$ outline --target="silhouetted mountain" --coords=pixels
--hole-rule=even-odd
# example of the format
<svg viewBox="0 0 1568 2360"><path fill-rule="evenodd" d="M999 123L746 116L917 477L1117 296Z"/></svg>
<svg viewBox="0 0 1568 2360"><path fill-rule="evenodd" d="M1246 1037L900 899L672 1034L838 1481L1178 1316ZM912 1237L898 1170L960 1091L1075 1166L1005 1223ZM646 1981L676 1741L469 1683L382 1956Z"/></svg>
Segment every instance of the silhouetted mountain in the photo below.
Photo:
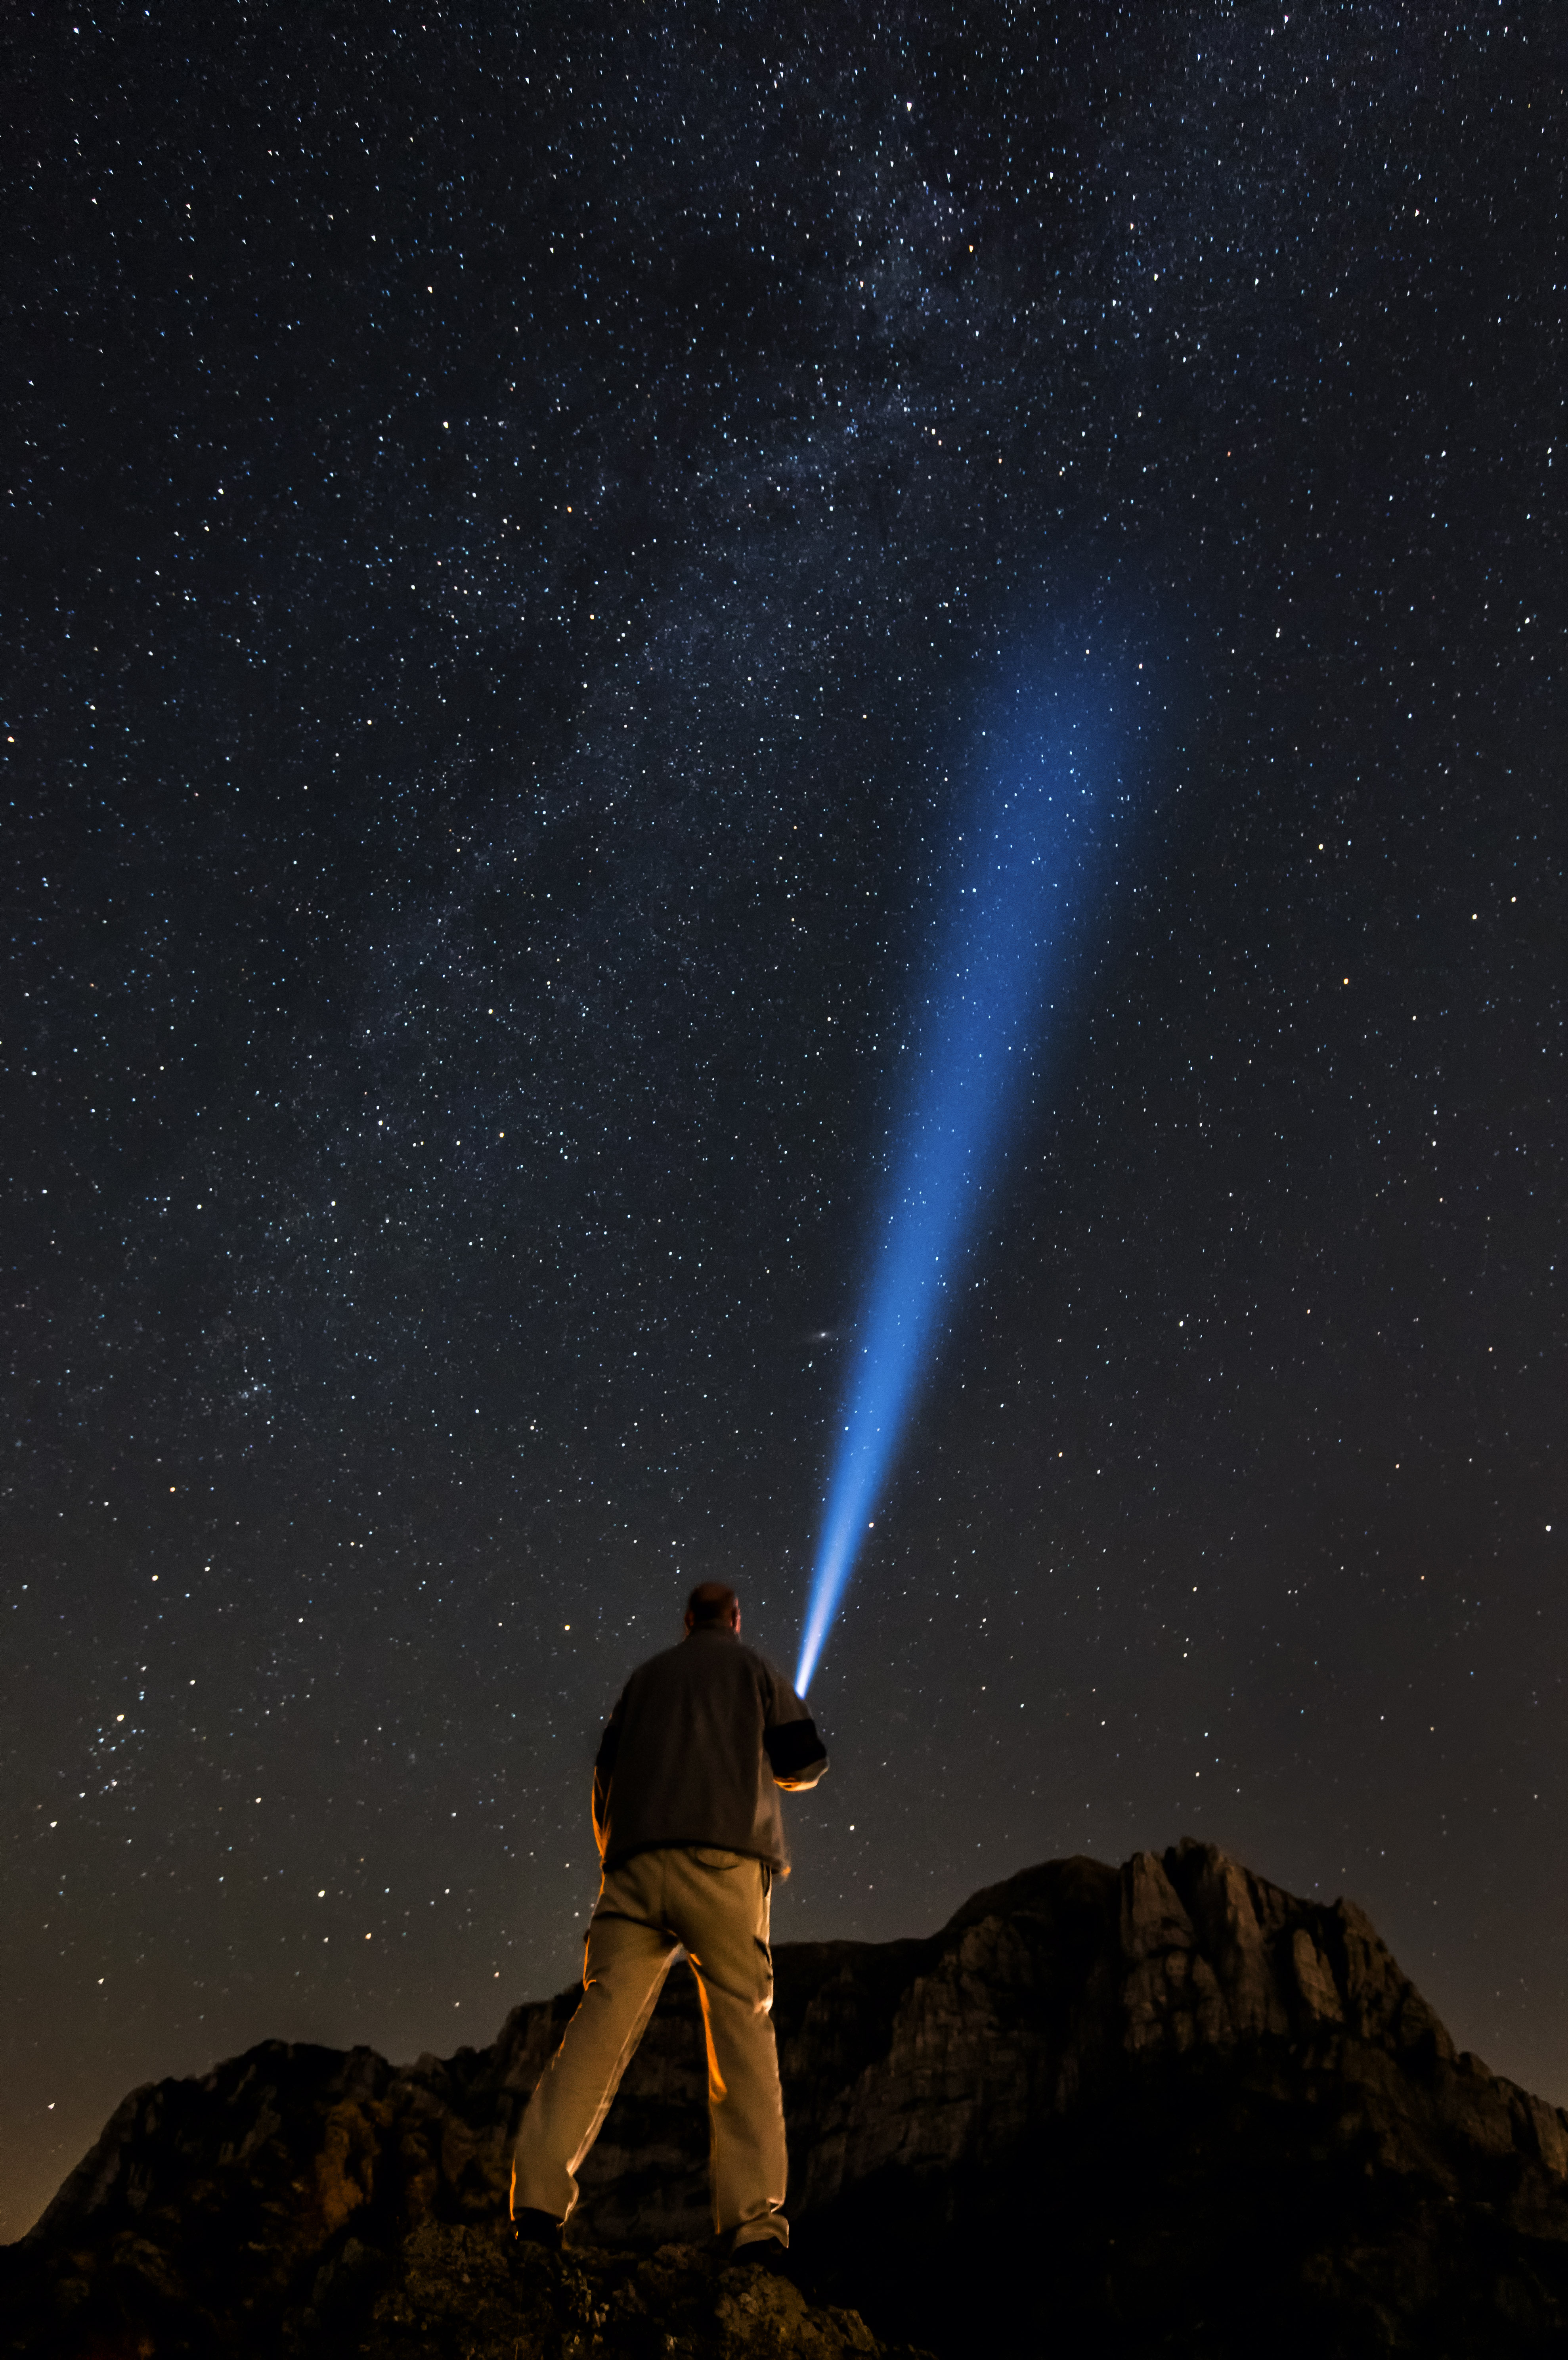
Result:
<svg viewBox="0 0 1568 2360"><path fill-rule="evenodd" d="M567 2260L514 2255L504 2229L507 2153L516 2120L576 2000L573 1993L513 2012L492 2048L396 2069L374 2053L265 2044L197 2081L159 2082L128 2096L31 2235L0 2256L7 2352L69 2360L171 2360L176 2354L462 2354L466 2360L672 2353L712 2355L880 2354L890 2338L951 2356L1037 2355L1091 2340L1096 2355L1529 2355L1568 2351L1568 2117L1462 2054L1356 1906L1295 1900L1208 1847L1189 1843L1113 1868L1081 1858L1042 1865L978 1895L928 1940L780 1947L776 2012L792 2154L790 2282L726 2270L708 2251L703 2049L691 1977L676 1972L590 2161Z"/></svg>

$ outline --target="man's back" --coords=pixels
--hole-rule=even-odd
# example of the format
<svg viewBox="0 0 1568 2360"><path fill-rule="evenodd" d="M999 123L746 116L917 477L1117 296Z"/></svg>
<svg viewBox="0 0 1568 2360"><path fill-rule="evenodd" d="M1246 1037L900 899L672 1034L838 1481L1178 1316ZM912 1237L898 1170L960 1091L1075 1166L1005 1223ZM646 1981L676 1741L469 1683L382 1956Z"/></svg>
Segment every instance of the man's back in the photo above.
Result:
<svg viewBox="0 0 1568 2360"><path fill-rule="evenodd" d="M805 1706L779 1672L728 1629L699 1629L634 1672L614 1710L595 1765L595 1821L606 1870L642 1850L672 1846L713 1846L758 1859L783 1874L789 1870L778 1788L814 1786L827 1762Z"/></svg>

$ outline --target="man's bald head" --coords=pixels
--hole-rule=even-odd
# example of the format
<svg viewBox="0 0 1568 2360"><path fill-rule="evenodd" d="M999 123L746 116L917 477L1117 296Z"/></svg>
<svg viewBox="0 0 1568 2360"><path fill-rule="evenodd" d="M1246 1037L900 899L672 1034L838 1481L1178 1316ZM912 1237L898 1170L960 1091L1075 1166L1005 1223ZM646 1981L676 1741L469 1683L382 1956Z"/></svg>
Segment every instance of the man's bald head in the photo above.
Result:
<svg viewBox="0 0 1568 2360"><path fill-rule="evenodd" d="M698 1584L689 1597L684 1620L687 1633L703 1630L739 1633L741 1618L738 1600L734 1590L721 1583L709 1581Z"/></svg>

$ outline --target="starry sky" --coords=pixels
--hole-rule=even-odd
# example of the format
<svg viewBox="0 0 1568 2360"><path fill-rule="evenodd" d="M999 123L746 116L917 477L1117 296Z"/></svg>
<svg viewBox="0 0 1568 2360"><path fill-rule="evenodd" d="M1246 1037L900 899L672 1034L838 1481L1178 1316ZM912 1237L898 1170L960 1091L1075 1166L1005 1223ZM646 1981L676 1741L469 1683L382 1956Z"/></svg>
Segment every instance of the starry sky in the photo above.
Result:
<svg viewBox="0 0 1568 2360"><path fill-rule="evenodd" d="M444 2052L572 1977L594 1883L587 1775L603 1715L701 1578L737 1582L752 1642L792 1665L912 1004L986 699L1087 666L1119 698L1113 790L1128 813L885 1501L811 1692L833 1772L789 1808L798 1871L777 1905L779 1938L923 1932L979 1886L1044 1857L1210 1838L1294 1890L1358 1898L1455 2032L1495 2069L1568 2101L1561 1338L1564 36L1550 5L638 6L82 4L10 27L7 389L6 1371L0 2234L21 2232L128 2087L275 2036Z"/></svg>

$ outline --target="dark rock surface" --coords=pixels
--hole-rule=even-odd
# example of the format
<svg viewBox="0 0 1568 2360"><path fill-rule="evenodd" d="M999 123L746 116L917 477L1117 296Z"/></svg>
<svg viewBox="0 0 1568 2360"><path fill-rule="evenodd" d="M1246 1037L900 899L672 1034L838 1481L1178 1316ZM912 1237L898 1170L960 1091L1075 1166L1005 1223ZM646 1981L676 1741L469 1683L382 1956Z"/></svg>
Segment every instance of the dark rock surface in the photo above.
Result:
<svg viewBox="0 0 1568 2360"><path fill-rule="evenodd" d="M589 2360L589 2355L688 2355L701 2360L894 2360L895 2348L877 2340L855 2313L810 2303L788 2277L727 2265L700 2248L666 2245L647 2257L582 2250L557 2261L536 2251L519 2254L493 2228L463 2228L429 2222L405 2241L397 2278L376 2300L365 2339L354 2347L368 2360L409 2360L449 2352L454 2360ZM930 2360L898 2346L907 2360Z"/></svg>
<svg viewBox="0 0 1568 2360"><path fill-rule="evenodd" d="M1207 1847L1189 1843L1113 1868L1083 1859L1048 1863L979 1895L928 1940L780 1947L776 2012L791 2145L792 2279L740 2280L708 2255L702 2037L690 1977L678 1969L591 2161L566 2262L515 2256L498 2234L513 2125L576 2001L573 1994L513 2012L492 2048L396 2069L376 2055L265 2044L197 2081L168 2081L133 2092L27 2241L0 2254L1 2350L80 2360L229 2352L504 2355L879 2353L887 2338L947 2354L1033 2355L1091 2337L1099 2353L1223 2355L1267 2344L1284 2354L1546 2355L1568 2353L1568 2116L1463 2056L1355 1905L1298 1901Z"/></svg>

